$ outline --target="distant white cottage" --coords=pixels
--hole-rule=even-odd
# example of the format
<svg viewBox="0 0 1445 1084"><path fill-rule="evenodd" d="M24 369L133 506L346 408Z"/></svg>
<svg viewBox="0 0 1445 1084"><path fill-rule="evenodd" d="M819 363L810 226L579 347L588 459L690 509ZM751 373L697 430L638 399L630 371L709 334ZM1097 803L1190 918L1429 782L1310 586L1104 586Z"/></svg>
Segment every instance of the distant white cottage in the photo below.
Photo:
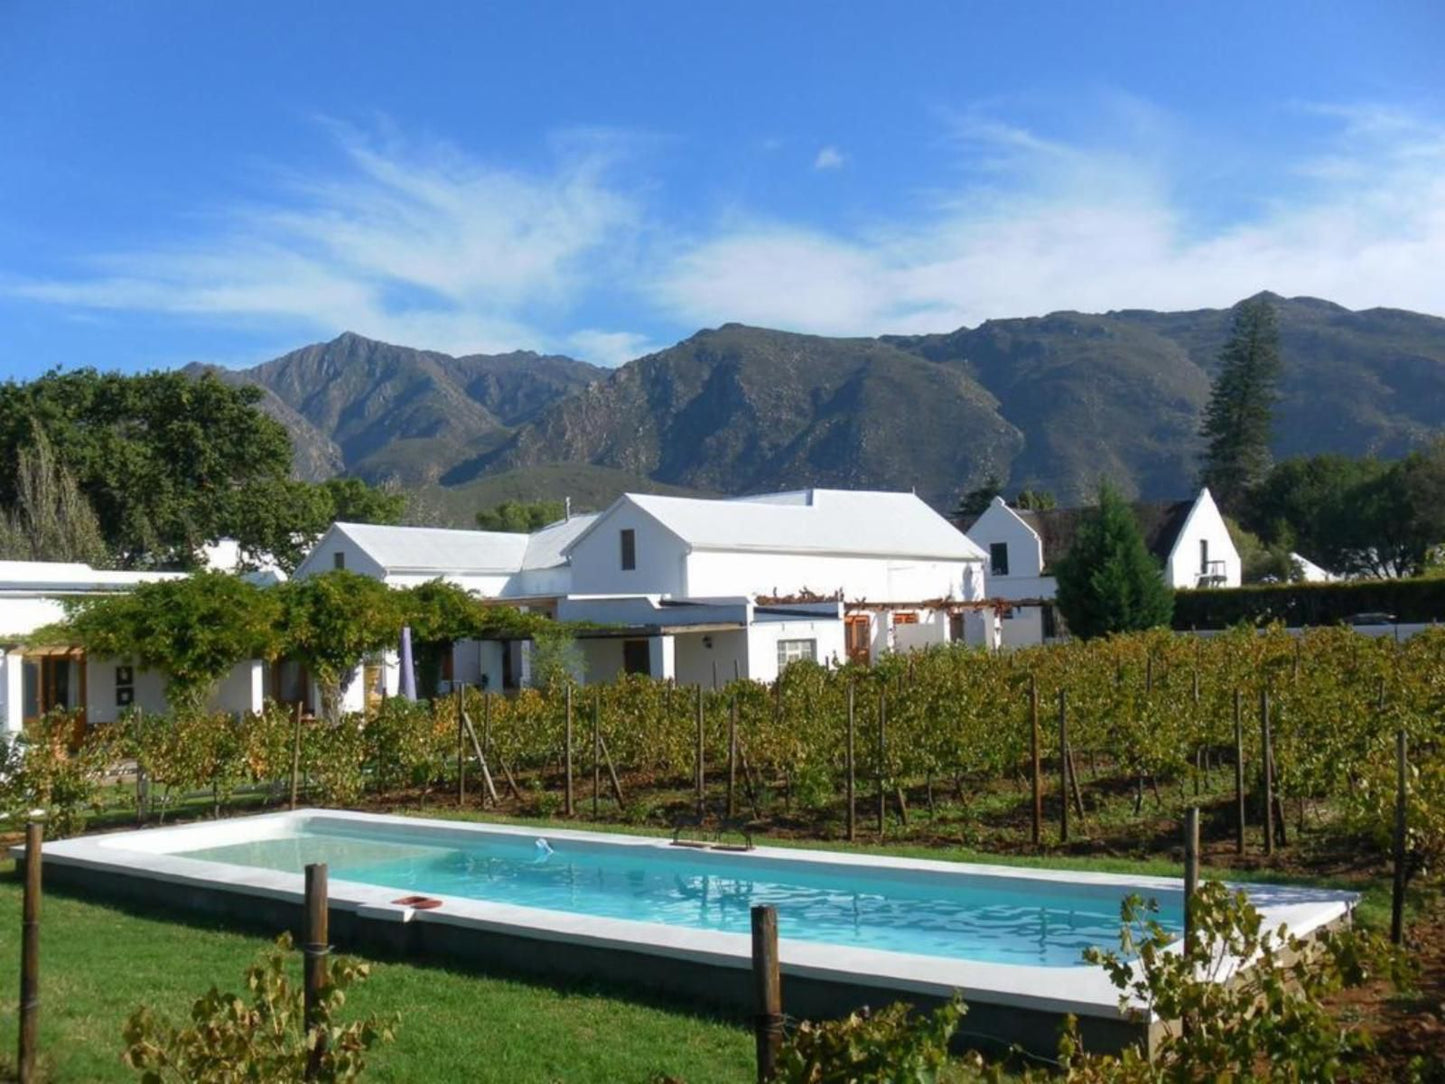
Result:
<svg viewBox="0 0 1445 1084"><path fill-rule="evenodd" d="M298 578L343 567L401 587L440 578L490 599L596 627L579 634L586 681L605 681L627 672L705 684L740 677L769 681L792 660L841 661L967 638L983 643L987 626L975 610L984 597L983 552L913 494L812 489L729 500L710 500L626 494L600 514L572 517L531 535L335 523L297 570ZM459 643L443 678L502 689L529 683L531 650L526 643Z"/></svg>
<svg viewBox="0 0 1445 1084"><path fill-rule="evenodd" d="M1032 511L1012 508L1000 497L995 497L989 508L965 530L969 538L988 555L988 598L1019 604L1003 607L1002 642L1006 646L1037 644L1057 637L1061 630L1052 602L1057 589L1051 568L1071 547L1083 509ZM1150 552L1162 563L1164 579L1174 588L1240 587L1242 563L1225 522L1207 487L1194 500L1164 504L1136 503L1132 507Z"/></svg>
<svg viewBox="0 0 1445 1084"><path fill-rule="evenodd" d="M130 707L162 712L167 707L165 681L161 674L139 670L126 659L96 659L76 645L33 643L31 633L64 619L64 600L124 593L144 583L180 577L182 573L98 570L80 563L0 561L0 733L20 731L24 725L55 709L78 712L87 723L114 722ZM259 660L238 664L212 695L211 706L219 710L243 712L260 710L268 693L265 664Z"/></svg>

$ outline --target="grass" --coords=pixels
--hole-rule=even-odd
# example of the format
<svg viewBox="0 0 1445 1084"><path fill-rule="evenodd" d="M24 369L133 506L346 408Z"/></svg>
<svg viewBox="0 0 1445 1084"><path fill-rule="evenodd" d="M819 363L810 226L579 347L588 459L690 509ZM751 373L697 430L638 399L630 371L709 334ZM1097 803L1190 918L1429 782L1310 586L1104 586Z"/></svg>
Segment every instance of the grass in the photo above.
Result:
<svg viewBox="0 0 1445 1084"><path fill-rule="evenodd" d="M564 988L437 968L384 962L375 964L371 978L351 991L344 1014L401 1011L402 1019L396 1042L376 1053L366 1079L377 1082L447 1081L646 1083L663 1074L695 1083L749 1080L753 1070L752 1037L740 1022L665 1009L595 987ZM191 1001L214 983L227 990L239 987L243 971L268 941L211 925L145 917L126 910L51 893L43 906L41 1035L43 1079L54 1081L120 1081L137 1079L120 1063L122 1023L134 1007L145 1002L174 1019L183 1019ZM19 947L21 884L8 860L0 870L0 977L0 1078L12 1071L16 1038Z"/></svg>

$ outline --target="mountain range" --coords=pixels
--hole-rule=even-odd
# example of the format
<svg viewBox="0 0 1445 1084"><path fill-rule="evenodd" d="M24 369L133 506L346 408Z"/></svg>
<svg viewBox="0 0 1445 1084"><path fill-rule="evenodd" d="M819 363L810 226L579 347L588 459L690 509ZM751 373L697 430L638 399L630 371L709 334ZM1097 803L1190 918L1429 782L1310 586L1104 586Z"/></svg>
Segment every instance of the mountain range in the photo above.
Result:
<svg viewBox="0 0 1445 1084"><path fill-rule="evenodd" d="M833 339L728 323L609 371L569 357L523 352L458 357L377 342L349 333L246 370L216 370L228 381L255 383L265 391L261 405L292 432L298 476L318 479L341 473L400 484L419 493L431 519L468 522L471 510L504 498L572 497L579 507L602 505L624 489L733 494L813 485L913 489L941 510L993 474L1012 492L1024 486L1052 491L1064 504L1086 500L1104 475L1143 499L1187 496L1198 474L1200 418L1232 319L1228 308L1177 312L1134 310L996 320L944 334ZM1267 295L1278 312L1283 368L1273 446L1278 457L1322 451L1399 455L1445 428L1445 319L1394 309L1349 310L1324 300Z"/></svg>

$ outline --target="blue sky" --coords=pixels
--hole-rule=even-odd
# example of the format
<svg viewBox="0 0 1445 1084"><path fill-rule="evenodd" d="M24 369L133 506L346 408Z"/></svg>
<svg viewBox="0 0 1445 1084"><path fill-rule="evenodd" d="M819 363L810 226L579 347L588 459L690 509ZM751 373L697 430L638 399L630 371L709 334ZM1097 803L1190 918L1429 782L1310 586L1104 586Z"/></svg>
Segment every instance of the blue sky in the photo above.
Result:
<svg viewBox="0 0 1445 1084"><path fill-rule="evenodd" d="M244 366L346 330L452 353L530 348L616 363L728 320L830 334L932 331L1061 309L1220 306L1261 289L1445 313L1445 4L1421 3L748 3L199 3L192 1L0 4L0 376L30 377L54 365L147 368L203 360Z"/></svg>

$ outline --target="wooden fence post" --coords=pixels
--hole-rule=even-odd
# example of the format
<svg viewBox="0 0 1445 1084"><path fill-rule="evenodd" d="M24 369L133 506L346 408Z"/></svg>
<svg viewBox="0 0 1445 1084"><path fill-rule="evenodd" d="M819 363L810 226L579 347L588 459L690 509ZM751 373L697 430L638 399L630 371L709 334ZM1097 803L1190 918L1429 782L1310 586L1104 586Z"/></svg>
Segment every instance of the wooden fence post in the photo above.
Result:
<svg viewBox="0 0 1445 1084"><path fill-rule="evenodd" d="M289 808L294 811L298 806L300 771L300 760L302 739L303 717L303 706L299 701L296 706L294 727L290 785L290 797Z"/></svg>
<svg viewBox="0 0 1445 1084"><path fill-rule="evenodd" d="M1032 799L1032 844L1036 849L1041 846L1042 836L1042 780L1038 691L1036 674L1030 673L1029 704L1031 731Z"/></svg>
<svg viewBox="0 0 1445 1084"><path fill-rule="evenodd" d="M757 1061L757 1082L766 1084L775 1076L783 1037L783 1021L778 943L777 912L773 906L759 905L751 909L752 935L752 961L757 1007L755 1026Z"/></svg>
<svg viewBox="0 0 1445 1084"><path fill-rule="evenodd" d="M564 816L571 817L575 815L574 804L573 757L573 689L569 681L565 689L564 788Z"/></svg>
<svg viewBox="0 0 1445 1084"><path fill-rule="evenodd" d="M328 867L324 862L305 866L305 921L303 935L304 988L304 1023L308 1033L324 1023L322 992L328 982L327 965L329 954ZM326 1050L326 1034L323 1028L312 1047L305 1073L305 1080L315 1079Z"/></svg>
<svg viewBox="0 0 1445 1084"><path fill-rule="evenodd" d="M43 825L36 821L29 821L26 828L25 865L22 912L22 929L17 1078L20 1084L31 1084L35 1079L38 1042L38 1023L40 1002L39 979L39 934L42 888L42 869Z"/></svg>
<svg viewBox="0 0 1445 1084"><path fill-rule="evenodd" d="M1404 928L1404 908L1407 879L1406 861L1407 829L1407 741L1405 728L1401 727L1397 732L1396 741L1397 767L1397 795L1393 847L1393 864L1391 938L1393 945L1403 944Z"/></svg>
<svg viewBox="0 0 1445 1084"><path fill-rule="evenodd" d="M1267 856L1273 856L1275 848L1275 814L1273 794L1273 763L1269 711L1269 692L1263 687L1260 691L1260 717L1262 748L1262 762L1261 769L1263 785L1264 813L1264 830L1265 852Z"/></svg>
<svg viewBox="0 0 1445 1084"><path fill-rule="evenodd" d="M697 814L700 819L704 816L706 795L705 764L705 724L704 691L700 682L696 688L696 725L695 782Z"/></svg>
<svg viewBox="0 0 1445 1084"><path fill-rule="evenodd" d="M1233 702L1235 752L1236 842L1236 854L1243 855L1246 849L1246 809L1243 724L1242 719L1242 693L1236 688L1234 692Z"/></svg>
<svg viewBox="0 0 1445 1084"><path fill-rule="evenodd" d="M1068 743L1066 690L1062 687L1059 691L1058 719L1059 729L1060 814L1060 843L1067 843L1069 836L1069 815L1068 810L1070 801L1068 771Z"/></svg>
<svg viewBox="0 0 1445 1084"><path fill-rule="evenodd" d="M846 781L846 829L848 842L854 842L856 838L855 750L856 710L855 696L856 692L854 683L850 680L847 690L846 742L845 749Z"/></svg>

